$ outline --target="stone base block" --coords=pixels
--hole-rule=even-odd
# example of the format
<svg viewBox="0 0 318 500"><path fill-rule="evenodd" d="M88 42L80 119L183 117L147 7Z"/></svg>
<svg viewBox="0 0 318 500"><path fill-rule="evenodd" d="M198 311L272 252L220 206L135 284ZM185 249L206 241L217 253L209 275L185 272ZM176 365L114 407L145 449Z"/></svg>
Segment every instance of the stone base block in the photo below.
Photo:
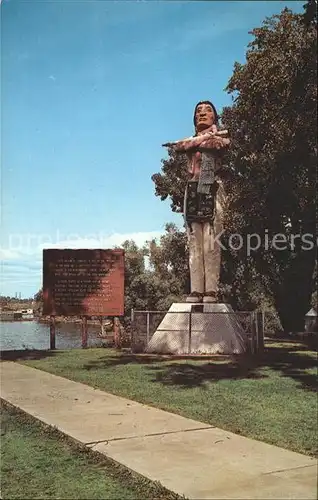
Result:
<svg viewBox="0 0 318 500"><path fill-rule="evenodd" d="M247 341L245 332L238 318L230 305L226 304L204 303L195 304L187 303L174 303L172 305L149 342L146 348L145 352L149 353L172 354L242 354L246 351ZM191 318L191 329L190 326L190 316Z"/></svg>

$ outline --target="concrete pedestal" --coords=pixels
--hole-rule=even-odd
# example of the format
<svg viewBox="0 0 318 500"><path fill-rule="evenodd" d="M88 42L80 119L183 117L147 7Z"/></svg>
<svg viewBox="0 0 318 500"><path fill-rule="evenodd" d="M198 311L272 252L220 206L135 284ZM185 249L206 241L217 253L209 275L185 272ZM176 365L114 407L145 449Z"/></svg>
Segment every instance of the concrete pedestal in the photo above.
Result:
<svg viewBox="0 0 318 500"><path fill-rule="evenodd" d="M204 304L179 303L174 303L170 308L146 347L145 352L149 353L172 354L243 354L246 350L246 335L237 316L230 305L226 304L202 303Z"/></svg>

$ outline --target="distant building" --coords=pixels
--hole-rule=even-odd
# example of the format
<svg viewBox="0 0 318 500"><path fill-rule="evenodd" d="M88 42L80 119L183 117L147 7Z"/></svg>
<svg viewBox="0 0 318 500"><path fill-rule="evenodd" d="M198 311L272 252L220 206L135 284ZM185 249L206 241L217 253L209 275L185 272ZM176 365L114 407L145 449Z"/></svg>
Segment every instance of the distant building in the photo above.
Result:
<svg viewBox="0 0 318 500"><path fill-rule="evenodd" d="M305 316L305 331L308 332L318 332L317 313L316 309L315 308L311 308L307 313Z"/></svg>
<svg viewBox="0 0 318 500"><path fill-rule="evenodd" d="M16 313L15 314L20 316L23 319L33 319L34 315L34 313L33 309L21 309L23 310L16 311Z"/></svg>

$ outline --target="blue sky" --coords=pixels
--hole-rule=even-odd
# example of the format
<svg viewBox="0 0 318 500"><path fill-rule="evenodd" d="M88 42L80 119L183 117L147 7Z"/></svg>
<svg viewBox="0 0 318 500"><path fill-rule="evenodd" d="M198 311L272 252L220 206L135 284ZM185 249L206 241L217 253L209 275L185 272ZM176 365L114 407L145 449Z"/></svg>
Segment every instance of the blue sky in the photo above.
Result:
<svg viewBox="0 0 318 500"><path fill-rule="evenodd" d="M304 1L216 1L212 2L146 1L96 1L58 0L52 1L2 0L2 159L2 238L1 247L2 265L1 294L9 295L21 292L23 297L32 296L41 286L41 251L43 247L111 247L131 238L140 244L163 233L165 222L174 221L182 228L182 216L171 212L169 201L163 202L155 196L151 175L160 170L161 160L166 154L161 143L191 135L193 106L201 99L211 99L219 111L232 100L224 90L232 72L235 61L244 62L247 45L251 38L248 32L261 24L265 17L280 12L286 5L296 12L301 12Z"/></svg>

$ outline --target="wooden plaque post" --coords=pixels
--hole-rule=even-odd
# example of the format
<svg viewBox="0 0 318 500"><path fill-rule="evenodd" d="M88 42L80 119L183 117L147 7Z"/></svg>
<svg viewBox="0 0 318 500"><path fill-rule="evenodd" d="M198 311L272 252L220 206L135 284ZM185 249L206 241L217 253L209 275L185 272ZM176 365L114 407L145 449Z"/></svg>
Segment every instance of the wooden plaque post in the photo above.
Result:
<svg viewBox="0 0 318 500"><path fill-rule="evenodd" d="M88 341L88 337L87 320L87 316L83 316L82 319L82 348L87 348Z"/></svg>
<svg viewBox="0 0 318 500"><path fill-rule="evenodd" d="M50 350L54 350L56 347L56 330L55 326L56 326L55 320L55 316L50 315Z"/></svg>

